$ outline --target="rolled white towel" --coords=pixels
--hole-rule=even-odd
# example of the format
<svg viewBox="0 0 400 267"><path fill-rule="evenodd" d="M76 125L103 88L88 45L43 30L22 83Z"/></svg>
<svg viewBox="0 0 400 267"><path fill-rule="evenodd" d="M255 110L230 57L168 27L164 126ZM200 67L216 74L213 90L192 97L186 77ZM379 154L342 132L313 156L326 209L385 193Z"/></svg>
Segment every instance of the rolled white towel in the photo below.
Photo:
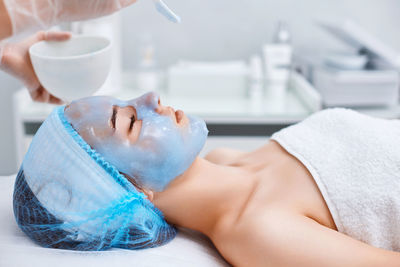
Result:
<svg viewBox="0 0 400 267"><path fill-rule="evenodd" d="M292 155L302 162L310 172L319 188L325 200L339 231L356 239L377 247L400 252L400 120L387 120L370 117L348 109L330 109L314 114L302 122L284 129L274 134L271 139L276 141Z"/></svg>

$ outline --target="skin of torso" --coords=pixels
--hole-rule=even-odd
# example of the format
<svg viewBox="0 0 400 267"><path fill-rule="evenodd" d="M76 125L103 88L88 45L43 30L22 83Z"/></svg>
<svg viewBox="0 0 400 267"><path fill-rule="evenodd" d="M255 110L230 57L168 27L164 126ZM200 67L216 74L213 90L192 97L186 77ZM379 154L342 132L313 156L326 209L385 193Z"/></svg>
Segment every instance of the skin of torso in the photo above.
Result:
<svg viewBox="0 0 400 267"><path fill-rule="evenodd" d="M210 237L219 251L232 263L243 264L245 258L250 267L258 264L253 259L260 259L259 255L249 256L249 251L262 254L266 244L260 245L260 242L265 243L268 239L269 231L279 226L274 223L281 224L282 220L288 223L294 220L311 220L328 228L336 231L336 227L328 208L312 176L302 163L288 153L274 140L254 151L246 153L228 149L215 149L204 158L216 164L237 167L245 169L251 173L246 179L252 179L256 185L247 202L244 209L240 213L229 216L220 221L214 232ZM246 246L246 251L242 248Z"/></svg>

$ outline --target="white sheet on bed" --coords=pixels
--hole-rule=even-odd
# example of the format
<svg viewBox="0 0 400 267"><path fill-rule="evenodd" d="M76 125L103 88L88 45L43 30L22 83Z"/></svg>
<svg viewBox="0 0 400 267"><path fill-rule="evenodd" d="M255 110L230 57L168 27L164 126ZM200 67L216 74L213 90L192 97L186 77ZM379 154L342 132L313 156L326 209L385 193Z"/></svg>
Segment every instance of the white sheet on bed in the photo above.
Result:
<svg viewBox="0 0 400 267"><path fill-rule="evenodd" d="M12 209L12 197L15 176L4 177L0 176L0 266L14 267L37 266L76 267L81 266L94 267L144 266L229 266L218 253L208 238L198 233L181 228L176 238L166 245L161 247L141 250L133 250L113 249L108 251L96 252L80 252L64 250L42 248L31 241L25 235L18 227L15 221Z"/></svg>

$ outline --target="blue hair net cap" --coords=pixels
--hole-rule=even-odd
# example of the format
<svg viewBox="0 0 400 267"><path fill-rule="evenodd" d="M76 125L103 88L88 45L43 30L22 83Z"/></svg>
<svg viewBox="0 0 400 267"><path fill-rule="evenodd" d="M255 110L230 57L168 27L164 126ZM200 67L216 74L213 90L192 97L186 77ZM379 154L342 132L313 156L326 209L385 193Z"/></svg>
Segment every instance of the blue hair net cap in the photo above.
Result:
<svg viewBox="0 0 400 267"><path fill-rule="evenodd" d="M79 250L104 250L112 247L134 249L140 248L155 247L166 243L175 237L176 229L168 224L164 219L162 213L141 193L113 166L107 162L81 138L64 116L64 106L55 109L42 125L36 134L25 157L15 183L13 203L15 218L20 228L34 241L45 247Z"/></svg>

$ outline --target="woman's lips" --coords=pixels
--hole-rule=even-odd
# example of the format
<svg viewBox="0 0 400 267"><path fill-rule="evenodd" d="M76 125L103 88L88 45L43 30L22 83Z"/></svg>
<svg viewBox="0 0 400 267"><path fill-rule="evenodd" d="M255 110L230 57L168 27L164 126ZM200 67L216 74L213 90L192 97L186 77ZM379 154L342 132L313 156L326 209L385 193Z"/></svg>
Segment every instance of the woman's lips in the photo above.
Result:
<svg viewBox="0 0 400 267"><path fill-rule="evenodd" d="M181 110L177 110L175 113L176 119L178 124L180 123L184 116L184 112Z"/></svg>

